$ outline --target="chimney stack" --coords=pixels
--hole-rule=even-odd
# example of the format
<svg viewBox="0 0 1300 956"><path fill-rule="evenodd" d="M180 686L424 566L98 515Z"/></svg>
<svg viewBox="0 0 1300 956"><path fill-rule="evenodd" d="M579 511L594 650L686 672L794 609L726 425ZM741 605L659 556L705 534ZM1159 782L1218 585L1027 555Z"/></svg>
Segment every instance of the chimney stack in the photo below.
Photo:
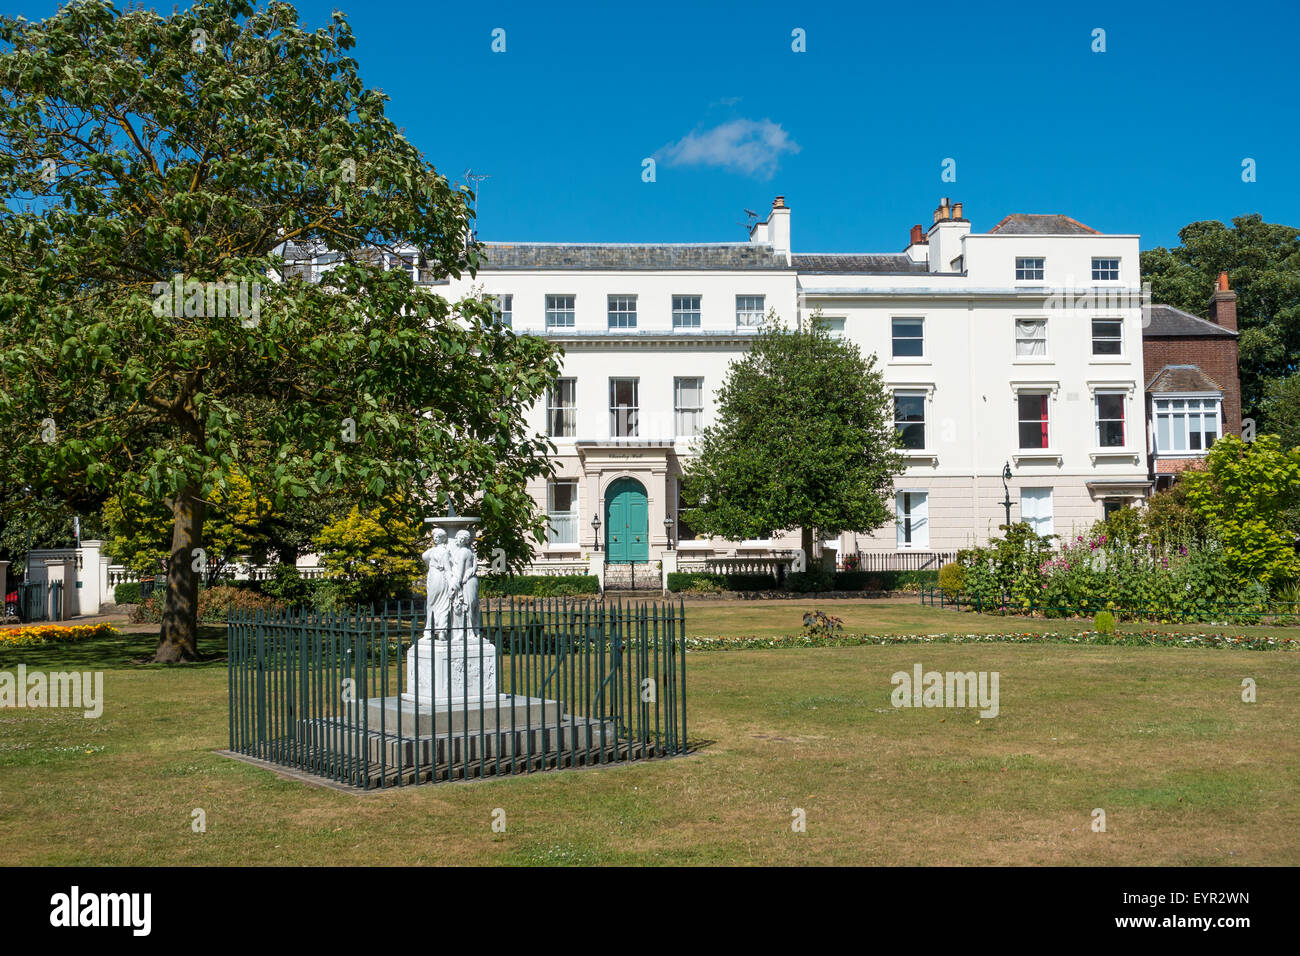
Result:
<svg viewBox="0 0 1300 956"><path fill-rule="evenodd" d="M935 224L952 218L952 212L950 206L950 201L948 197L943 197L940 201L940 205L935 209L933 220Z"/></svg>
<svg viewBox="0 0 1300 956"><path fill-rule="evenodd" d="M1220 272L1216 283L1216 287L1208 303L1208 320L1232 331L1237 331L1236 293L1229 288L1229 281L1227 272Z"/></svg>
<svg viewBox="0 0 1300 956"><path fill-rule="evenodd" d="M923 229L920 224L916 224L911 227L910 238L910 244L913 245L921 244L926 242Z"/></svg>

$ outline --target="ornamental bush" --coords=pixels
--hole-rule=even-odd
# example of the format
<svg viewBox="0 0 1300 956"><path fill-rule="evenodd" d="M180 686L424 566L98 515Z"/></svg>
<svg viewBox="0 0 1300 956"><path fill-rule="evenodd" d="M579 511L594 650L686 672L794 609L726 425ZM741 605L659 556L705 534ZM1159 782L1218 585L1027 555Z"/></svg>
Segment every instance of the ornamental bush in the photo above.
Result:
<svg viewBox="0 0 1300 956"><path fill-rule="evenodd" d="M1249 623L1245 615L1259 612L1268 596L1261 584L1250 582L1243 583L1231 573L1227 552L1214 542L1163 550L1153 543L1139 544L1116 540L1103 533L1093 536L1079 536L1054 551L1044 548L1044 540L1020 535L1018 547L996 538L987 548L974 548L959 555L967 597L979 607L1007 606L1011 610L1041 612L1050 617L1092 614L1099 610L1109 610L1120 617L1156 620L1209 620L1230 611L1238 623Z"/></svg>
<svg viewBox="0 0 1300 956"><path fill-rule="evenodd" d="M114 589L114 603L119 605L128 604L139 604L141 598L139 582L124 582L116 585Z"/></svg>
<svg viewBox="0 0 1300 956"><path fill-rule="evenodd" d="M222 586L199 589L198 600L198 621L205 623L224 623L230 610L248 612L281 610L287 606L286 602L259 593L249 588ZM142 600L131 617L134 623L161 623L165 592L160 590Z"/></svg>
<svg viewBox="0 0 1300 956"><path fill-rule="evenodd" d="M528 596L546 597L588 594L597 594L601 591L599 578L593 575L516 575L512 576L488 576L481 579L479 592L481 597Z"/></svg>
<svg viewBox="0 0 1300 956"><path fill-rule="evenodd" d="M949 562L940 568L938 579L939 587L948 595L958 595L964 590L964 570L961 564L954 562Z"/></svg>

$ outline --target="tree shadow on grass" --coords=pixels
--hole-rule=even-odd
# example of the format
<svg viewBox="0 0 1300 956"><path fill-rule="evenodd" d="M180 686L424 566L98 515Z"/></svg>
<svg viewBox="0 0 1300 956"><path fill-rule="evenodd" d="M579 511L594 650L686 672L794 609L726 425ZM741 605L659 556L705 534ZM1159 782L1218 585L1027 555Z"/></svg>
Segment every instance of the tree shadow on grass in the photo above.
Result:
<svg viewBox="0 0 1300 956"><path fill-rule="evenodd" d="M202 657L201 661L184 664L154 664L152 660L158 645L157 631L125 633L81 642L56 643L19 647L0 646L0 670L11 670L21 664L33 669L68 670L105 670L141 667L161 668L174 667L200 668L226 665L226 630L224 626L199 625L198 646Z"/></svg>

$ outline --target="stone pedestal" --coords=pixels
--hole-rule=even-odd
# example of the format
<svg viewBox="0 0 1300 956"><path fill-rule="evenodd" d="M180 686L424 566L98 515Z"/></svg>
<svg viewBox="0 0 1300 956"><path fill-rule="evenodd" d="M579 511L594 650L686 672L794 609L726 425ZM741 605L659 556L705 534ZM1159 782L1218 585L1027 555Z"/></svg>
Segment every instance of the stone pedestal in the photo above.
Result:
<svg viewBox="0 0 1300 956"><path fill-rule="evenodd" d="M445 641L425 638L413 643L407 658L406 690L401 696L403 700L412 701L418 696L422 703L432 703L494 701L498 697L497 650L490 642L473 637L466 638L457 636Z"/></svg>

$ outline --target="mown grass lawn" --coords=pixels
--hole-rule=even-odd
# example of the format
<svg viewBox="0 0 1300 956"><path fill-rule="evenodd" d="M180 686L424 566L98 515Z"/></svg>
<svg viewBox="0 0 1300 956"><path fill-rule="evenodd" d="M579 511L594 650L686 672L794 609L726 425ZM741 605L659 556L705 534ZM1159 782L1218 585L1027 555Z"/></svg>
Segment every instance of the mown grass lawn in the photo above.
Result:
<svg viewBox="0 0 1300 956"><path fill-rule="evenodd" d="M1300 654L1175 648L973 645L857 647L691 653L688 666L690 735L698 750L688 757L633 765L355 795L293 782L214 753L227 745L224 661L177 668L129 663L152 650L153 635L138 633L92 645L0 650L0 669L105 669L106 709L98 721L63 711L0 710L0 852L9 864L932 864L1298 864L1300 856ZM970 709L894 709L889 676L918 663L928 670L998 670L1001 715L983 721ZM800 602L776 601L744 608L736 621L717 605L687 604L689 634L787 632ZM903 605L848 609L839 601L829 613L867 615L910 633L936 629ZM1248 676L1257 682L1258 702L1242 703L1241 682ZM1092 832L1093 808L1106 810L1107 833ZM221 648L222 630L212 627L203 638L210 651ZM791 831L793 810L806 811L807 833ZM194 809L206 811L207 833L190 829ZM493 810L505 810L506 832L492 832Z"/></svg>

